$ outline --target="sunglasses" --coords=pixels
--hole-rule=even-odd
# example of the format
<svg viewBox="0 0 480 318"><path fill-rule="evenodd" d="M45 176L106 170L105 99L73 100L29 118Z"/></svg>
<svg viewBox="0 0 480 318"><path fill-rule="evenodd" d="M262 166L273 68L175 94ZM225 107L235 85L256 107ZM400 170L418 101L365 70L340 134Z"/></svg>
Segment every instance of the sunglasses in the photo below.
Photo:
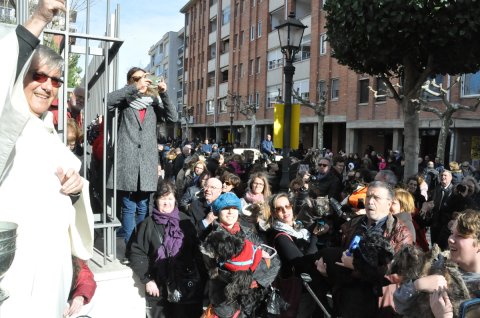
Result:
<svg viewBox="0 0 480 318"><path fill-rule="evenodd" d="M328 167L328 164L320 164L317 166L324 167Z"/></svg>
<svg viewBox="0 0 480 318"><path fill-rule="evenodd" d="M56 88L57 88L61 87L63 83L64 83L62 79L56 77L52 77L42 73L36 72L34 72L32 76L33 80L40 83L45 83L49 78L51 81L51 85Z"/></svg>
<svg viewBox="0 0 480 318"><path fill-rule="evenodd" d="M292 209L292 205L284 205L286 206L275 207L275 212L279 213L280 212L287 210L291 210Z"/></svg>
<svg viewBox="0 0 480 318"><path fill-rule="evenodd" d="M233 185L229 182L225 181L224 184L227 186Z"/></svg>

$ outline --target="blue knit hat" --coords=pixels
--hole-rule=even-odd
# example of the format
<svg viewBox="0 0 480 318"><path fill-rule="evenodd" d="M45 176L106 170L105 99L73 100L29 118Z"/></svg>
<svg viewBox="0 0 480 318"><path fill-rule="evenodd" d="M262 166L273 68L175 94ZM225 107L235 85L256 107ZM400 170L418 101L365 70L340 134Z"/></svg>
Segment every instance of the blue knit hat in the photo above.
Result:
<svg viewBox="0 0 480 318"><path fill-rule="evenodd" d="M213 203L212 206L212 211L216 214L217 214L222 210L229 207L233 207L241 211L241 204L240 200L235 194L231 192L221 194Z"/></svg>

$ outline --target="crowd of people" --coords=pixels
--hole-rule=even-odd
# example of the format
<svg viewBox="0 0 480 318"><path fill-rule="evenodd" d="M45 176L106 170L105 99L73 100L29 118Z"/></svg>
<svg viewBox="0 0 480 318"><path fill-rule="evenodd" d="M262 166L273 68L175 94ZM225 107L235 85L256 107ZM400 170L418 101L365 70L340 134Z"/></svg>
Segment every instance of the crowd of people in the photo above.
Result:
<svg viewBox="0 0 480 318"><path fill-rule="evenodd" d="M190 317L201 315L204 307L203 317L319 317L328 314L334 317L396 317L415 312L421 295L427 295L428 312L436 317L451 317L453 311L457 315L461 302L475 296L480 270L480 258L469 251L479 249L480 232L478 175L470 165L453 181L454 172L430 161L415 175L402 182L403 160L400 153L392 151L384 157L369 150L362 156L313 150L292 160L290 188L285 192L278 188L281 162L273 162L268 155L253 161L243 156L223 152L217 147L212 148L188 143L172 157L170 145L158 145L160 170L153 219L162 229L151 238L144 234L145 228L152 220L143 220L133 238L130 265L146 284L149 297L149 312L163 312L163 316ZM178 222L182 245L162 244L171 232L155 213L159 211ZM414 277L405 274L412 265L407 259L425 259L436 251L448 260L440 264L435 257ZM448 278L452 271L459 271L467 292L461 297L449 288ZM165 277L173 263L178 276ZM166 265L160 259L165 253L174 256ZM169 209L158 199L168 194ZM306 289L302 277L307 273L310 291ZM195 244L183 246L187 234ZM183 252L195 257L182 261ZM179 297L174 299L172 286L176 286ZM189 282L195 287L190 291L183 286ZM180 304L188 304L188 315ZM174 167L178 169L170 174L166 170ZM151 291L149 283L159 288ZM272 305L272 298L282 299ZM429 270L433 265L438 267L437 271ZM182 222L190 228L182 230ZM164 317L157 313L148 317Z"/></svg>

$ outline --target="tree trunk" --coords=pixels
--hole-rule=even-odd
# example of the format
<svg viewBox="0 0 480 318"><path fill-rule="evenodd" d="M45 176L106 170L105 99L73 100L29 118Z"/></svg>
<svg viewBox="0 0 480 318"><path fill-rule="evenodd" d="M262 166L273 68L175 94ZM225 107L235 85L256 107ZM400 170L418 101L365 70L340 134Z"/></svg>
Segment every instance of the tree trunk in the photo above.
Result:
<svg viewBox="0 0 480 318"><path fill-rule="evenodd" d="M323 142L324 135L323 131L324 123L324 115L319 112L317 115L317 148L320 150L322 150L324 146L323 147L324 141Z"/></svg>
<svg viewBox="0 0 480 318"><path fill-rule="evenodd" d="M452 113L446 112L442 118L441 119L441 125L437 144L437 148L436 155L440 160L443 164L444 163L445 153L445 148L448 135L449 128L450 122L452 115Z"/></svg>
<svg viewBox="0 0 480 318"><path fill-rule="evenodd" d="M402 105L404 112L404 150L405 156L404 179L405 180L409 177L416 174L418 171L419 143L419 114L416 109L415 105L407 98L402 99Z"/></svg>
<svg viewBox="0 0 480 318"><path fill-rule="evenodd" d="M256 117L255 113L252 117L251 135L250 146L250 147L255 148L256 148L255 142L256 138Z"/></svg>

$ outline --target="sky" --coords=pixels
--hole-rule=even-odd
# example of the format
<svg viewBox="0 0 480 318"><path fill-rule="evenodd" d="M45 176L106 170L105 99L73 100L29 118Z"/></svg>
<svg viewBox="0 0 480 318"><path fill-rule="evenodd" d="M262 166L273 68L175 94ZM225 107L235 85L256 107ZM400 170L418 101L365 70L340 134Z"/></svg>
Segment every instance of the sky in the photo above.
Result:
<svg viewBox="0 0 480 318"><path fill-rule="evenodd" d="M122 86L124 77L129 69L133 66L146 67L151 59L148 53L149 49L162 38L164 34L170 31L179 31L184 25L184 15L179 11L189 0L110 0L110 12L114 12L118 3L120 6L120 39L125 40L120 49L119 69L120 79L119 85ZM90 33L103 35L105 29L106 11L106 1L102 0L91 0L93 3L91 10L91 16ZM82 23L78 23L79 32L85 32L84 27Z"/></svg>

